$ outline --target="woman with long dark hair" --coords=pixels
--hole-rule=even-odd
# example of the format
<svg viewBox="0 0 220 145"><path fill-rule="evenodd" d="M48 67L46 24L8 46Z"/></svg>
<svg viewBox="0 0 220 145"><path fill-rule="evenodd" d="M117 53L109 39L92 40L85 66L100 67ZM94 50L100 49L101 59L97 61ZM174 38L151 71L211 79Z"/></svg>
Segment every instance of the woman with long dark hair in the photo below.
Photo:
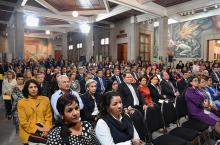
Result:
<svg viewBox="0 0 220 145"><path fill-rule="evenodd" d="M74 95L68 93L63 95L58 99L57 104L57 109L61 116L61 119L59 123L58 122L49 134L48 137L47 145L53 145L57 144L66 145L73 145L77 144L90 145L99 145L99 143L97 139L96 138L95 133L93 129L91 124L85 121L81 121L79 103L77 99Z"/></svg>

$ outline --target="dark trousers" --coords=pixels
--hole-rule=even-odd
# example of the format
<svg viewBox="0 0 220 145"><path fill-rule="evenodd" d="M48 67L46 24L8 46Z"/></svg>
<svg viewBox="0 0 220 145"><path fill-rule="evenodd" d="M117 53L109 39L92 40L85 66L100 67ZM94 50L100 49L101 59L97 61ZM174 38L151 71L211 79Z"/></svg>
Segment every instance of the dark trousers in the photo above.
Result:
<svg viewBox="0 0 220 145"><path fill-rule="evenodd" d="M137 132L141 140L144 141L147 139L148 139L148 133L146 127L146 126L143 115L142 114L139 110L136 110L133 114L129 114L130 117L136 130L137 130Z"/></svg>
<svg viewBox="0 0 220 145"><path fill-rule="evenodd" d="M7 115L11 115L12 105L12 100L4 100L6 112Z"/></svg>

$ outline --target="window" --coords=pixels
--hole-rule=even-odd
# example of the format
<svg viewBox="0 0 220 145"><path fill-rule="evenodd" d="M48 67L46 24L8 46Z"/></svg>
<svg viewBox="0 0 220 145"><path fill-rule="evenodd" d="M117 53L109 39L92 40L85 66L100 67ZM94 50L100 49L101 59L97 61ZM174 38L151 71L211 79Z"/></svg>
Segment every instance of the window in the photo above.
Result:
<svg viewBox="0 0 220 145"><path fill-rule="evenodd" d="M82 48L82 43L77 43L77 49Z"/></svg>
<svg viewBox="0 0 220 145"><path fill-rule="evenodd" d="M109 38L107 37L105 38L101 38L100 41L100 45L98 53L99 57L100 55L104 58L109 57Z"/></svg>
<svg viewBox="0 0 220 145"><path fill-rule="evenodd" d="M101 43L99 44L104 45L109 45L109 38L107 37L108 38L103 38L101 39Z"/></svg>
<svg viewBox="0 0 220 145"><path fill-rule="evenodd" d="M69 45L69 50L73 50L73 45Z"/></svg>
<svg viewBox="0 0 220 145"><path fill-rule="evenodd" d="M140 56L142 61L150 61L150 52L151 46L150 35L148 34L140 33L140 45L139 54Z"/></svg>

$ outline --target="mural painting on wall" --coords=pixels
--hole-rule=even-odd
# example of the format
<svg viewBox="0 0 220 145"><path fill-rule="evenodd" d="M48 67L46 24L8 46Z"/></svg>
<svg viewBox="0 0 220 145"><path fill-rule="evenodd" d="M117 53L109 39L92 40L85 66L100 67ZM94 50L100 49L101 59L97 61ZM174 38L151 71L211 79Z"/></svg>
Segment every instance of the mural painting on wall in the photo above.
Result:
<svg viewBox="0 0 220 145"><path fill-rule="evenodd" d="M26 39L25 42L24 47L25 45L24 50L24 56L25 60L27 60L31 58L31 59L38 60L43 58L47 58L48 53L48 49L47 42L48 44L47 40L36 39L32 38L34 39Z"/></svg>
<svg viewBox="0 0 220 145"><path fill-rule="evenodd" d="M211 17L200 19L173 24L169 25L168 32L168 48L173 51L174 57L177 58L200 58L201 56L201 40L202 36L205 32L210 30L211 29L215 29L215 31L220 31L220 16L214 16L212 17ZM158 46L159 41L158 36L159 36L158 27L157 27L154 32L155 32L155 42L154 55L157 56L158 52L159 44Z"/></svg>

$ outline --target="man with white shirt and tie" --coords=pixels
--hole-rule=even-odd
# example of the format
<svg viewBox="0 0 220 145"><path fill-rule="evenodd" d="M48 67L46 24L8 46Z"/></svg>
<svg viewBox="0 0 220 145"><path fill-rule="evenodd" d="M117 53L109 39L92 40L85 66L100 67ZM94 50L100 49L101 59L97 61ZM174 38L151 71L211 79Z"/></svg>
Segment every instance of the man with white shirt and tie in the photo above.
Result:
<svg viewBox="0 0 220 145"><path fill-rule="evenodd" d="M66 93L70 93L74 95L77 99L79 102L80 111L82 111L84 106L80 97L78 93L77 92L70 89L70 82L69 78L65 75L60 75L62 76L59 76L57 80L58 80L58 82L59 90L54 93L51 98L51 105L54 113L54 117L56 121L57 120L61 117L58 111L56 105L57 107L57 101L62 95Z"/></svg>
<svg viewBox="0 0 220 145"><path fill-rule="evenodd" d="M117 68L114 69L114 74L110 79L113 81L117 81L118 84L120 84L124 81L123 80L120 74L120 70Z"/></svg>
<svg viewBox="0 0 220 145"><path fill-rule="evenodd" d="M94 79L97 83L97 86L96 93L103 94L105 91L107 86L107 82L105 76L104 78L103 73L101 69L100 68L97 72L97 76L94 77Z"/></svg>

